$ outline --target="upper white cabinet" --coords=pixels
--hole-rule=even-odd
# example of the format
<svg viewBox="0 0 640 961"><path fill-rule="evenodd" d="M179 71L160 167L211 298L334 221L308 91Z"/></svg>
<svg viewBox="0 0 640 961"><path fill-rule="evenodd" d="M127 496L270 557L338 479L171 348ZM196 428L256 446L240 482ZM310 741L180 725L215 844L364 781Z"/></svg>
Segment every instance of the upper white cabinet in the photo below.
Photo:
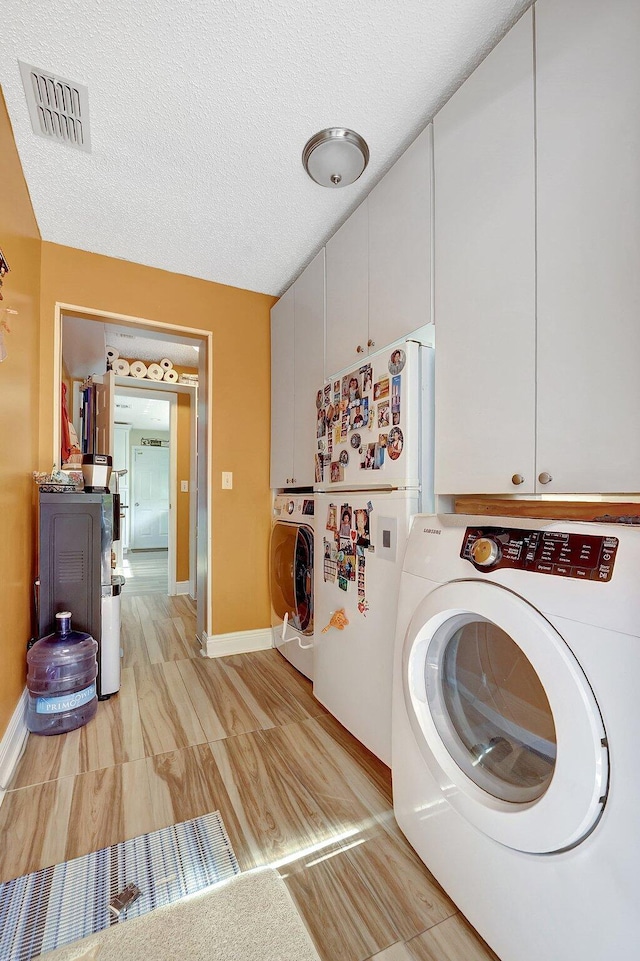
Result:
<svg viewBox="0 0 640 961"><path fill-rule="evenodd" d="M281 297L271 310L271 455L270 478L271 488L277 488L288 486L293 475L294 406L294 291L293 285Z"/></svg>
<svg viewBox="0 0 640 961"><path fill-rule="evenodd" d="M535 486L535 188L533 30L532 11L527 12L436 116L434 123L436 391L436 491L441 494L472 493L534 492Z"/></svg>
<svg viewBox="0 0 640 961"><path fill-rule="evenodd" d="M640 149L640 5L636 0L545 0L536 4L538 212L538 468L552 476L545 489L551 492L630 492L640 490L640 438L637 422L640 400Z"/></svg>
<svg viewBox="0 0 640 961"><path fill-rule="evenodd" d="M326 340L325 369L328 376L357 361L359 357L367 353L369 296L368 222L368 206L365 200L326 244Z"/></svg>
<svg viewBox="0 0 640 961"><path fill-rule="evenodd" d="M326 248L326 375L330 376L429 322L431 317L431 218L432 132L429 126L413 143L345 223L328 242Z"/></svg>
<svg viewBox="0 0 640 961"><path fill-rule="evenodd" d="M324 315L325 257L323 249L274 306L271 312L271 488L308 487L314 484L314 465L316 418L317 412L315 402L316 393L324 378Z"/></svg>
<svg viewBox="0 0 640 961"><path fill-rule="evenodd" d="M375 351L429 323L431 319L431 251L432 213L431 209L433 129L430 124L405 152L368 196L369 236L369 302L368 337L370 350Z"/></svg>

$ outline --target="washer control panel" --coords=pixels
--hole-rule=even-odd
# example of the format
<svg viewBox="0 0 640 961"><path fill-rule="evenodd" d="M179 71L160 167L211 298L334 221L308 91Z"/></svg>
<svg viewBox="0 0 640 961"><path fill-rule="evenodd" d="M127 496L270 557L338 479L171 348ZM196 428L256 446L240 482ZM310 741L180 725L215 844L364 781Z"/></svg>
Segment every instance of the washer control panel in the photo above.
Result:
<svg viewBox="0 0 640 961"><path fill-rule="evenodd" d="M619 541L616 537L579 534L540 530L528 530L486 526L488 527L467 527L460 553L461 558L470 561L478 571L498 570L503 568L524 570L539 573L588 580L609 581L612 576Z"/></svg>

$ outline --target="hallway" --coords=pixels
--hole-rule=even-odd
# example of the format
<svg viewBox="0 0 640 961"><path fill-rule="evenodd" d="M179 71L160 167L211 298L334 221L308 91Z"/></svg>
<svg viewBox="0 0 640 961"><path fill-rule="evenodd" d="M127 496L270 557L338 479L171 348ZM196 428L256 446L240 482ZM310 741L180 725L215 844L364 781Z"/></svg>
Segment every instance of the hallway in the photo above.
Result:
<svg viewBox="0 0 640 961"><path fill-rule="evenodd" d="M274 650L217 659L201 658L195 643L195 612L191 599L153 594L123 595L123 682L120 694L100 704L97 717L82 729L56 737L31 737L0 811L0 881L214 810L220 810L242 870L270 863L281 872L324 961L488 961L495 957L474 934L403 838L392 815L390 771L356 741L312 698L311 685Z"/></svg>

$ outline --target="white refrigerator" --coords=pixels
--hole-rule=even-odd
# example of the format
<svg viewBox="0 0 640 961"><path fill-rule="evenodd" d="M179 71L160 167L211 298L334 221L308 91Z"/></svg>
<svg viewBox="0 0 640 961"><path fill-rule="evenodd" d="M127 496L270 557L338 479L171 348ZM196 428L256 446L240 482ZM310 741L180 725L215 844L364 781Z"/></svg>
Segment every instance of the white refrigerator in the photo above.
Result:
<svg viewBox="0 0 640 961"><path fill-rule="evenodd" d="M433 347L413 338L371 355L358 367L337 375L317 393L316 516L314 695L358 739L387 765L391 764L391 699L393 654L399 585L405 547L412 516L433 508Z"/></svg>

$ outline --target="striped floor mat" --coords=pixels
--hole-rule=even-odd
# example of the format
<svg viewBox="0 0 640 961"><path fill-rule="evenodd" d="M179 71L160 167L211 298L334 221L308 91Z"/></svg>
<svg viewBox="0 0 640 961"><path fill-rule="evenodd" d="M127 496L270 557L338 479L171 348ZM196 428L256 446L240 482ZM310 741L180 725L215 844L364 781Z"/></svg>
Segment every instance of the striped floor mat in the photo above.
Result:
<svg viewBox="0 0 640 961"><path fill-rule="evenodd" d="M210 814L122 842L81 857L37 871L0 885L0 960L5 961L23 961L101 930L128 918L136 917L238 874L239 867L219 812ZM132 881L140 888L142 895L117 921L108 910L109 900Z"/></svg>

